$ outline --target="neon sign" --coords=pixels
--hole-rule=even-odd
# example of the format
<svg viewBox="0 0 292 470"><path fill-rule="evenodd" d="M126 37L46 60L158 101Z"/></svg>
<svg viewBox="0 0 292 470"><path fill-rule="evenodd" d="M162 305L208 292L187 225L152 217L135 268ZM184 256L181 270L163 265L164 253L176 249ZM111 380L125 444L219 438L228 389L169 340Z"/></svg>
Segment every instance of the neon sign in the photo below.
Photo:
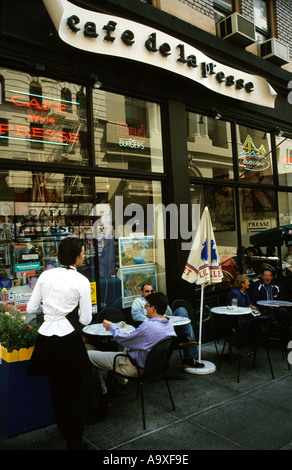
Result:
<svg viewBox="0 0 292 470"><path fill-rule="evenodd" d="M21 140L36 143L44 143L67 146L73 143L79 143L79 135L80 134L68 131L57 131L54 129L45 129L41 126L44 125L55 124L55 119L51 116L43 116L35 113L49 112L50 111L63 116L68 114L66 110L68 105L74 103L67 101L48 97L44 97L41 95L33 95L23 92L14 90L10 90L11 92L18 93L10 98L11 103L17 107L31 110L35 112L28 115L28 119L32 124L28 126L16 124L0 123L0 138L3 139ZM41 98L41 103L39 102L37 98ZM38 128L37 124L41 124ZM36 125L32 126L34 122Z"/></svg>
<svg viewBox="0 0 292 470"><path fill-rule="evenodd" d="M145 125L141 124L140 128L129 127L127 123L122 121L117 121L118 127L117 135L119 139L119 146L122 147L135 148L140 149L144 149L145 143ZM134 138L139 136L139 139Z"/></svg>
<svg viewBox="0 0 292 470"><path fill-rule="evenodd" d="M52 108L56 113L67 114L67 113L66 109L68 105L64 103L45 100L42 100L42 105L38 102L36 98L32 98L27 104L27 102L23 102L23 99L27 101L25 96L20 95L16 95L11 97L11 102L15 105L20 107L31 108L41 111L50 111Z"/></svg>
<svg viewBox="0 0 292 470"><path fill-rule="evenodd" d="M254 144L250 135L247 135L246 139L243 145L243 150L240 155L238 160L241 165L246 169L252 171L262 171L268 169L270 165L266 158L266 152L265 148L262 143L259 148L256 148Z"/></svg>
<svg viewBox="0 0 292 470"><path fill-rule="evenodd" d="M19 125L15 125L0 123L0 138L13 139L23 140L27 141L47 143L55 143L61 145L69 145L69 143L79 143L79 134L71 132L60 131L56 131L52 129L45 129L38 127L31 127ZM9 133L13 134L8 136L8 132Z"/></svg>

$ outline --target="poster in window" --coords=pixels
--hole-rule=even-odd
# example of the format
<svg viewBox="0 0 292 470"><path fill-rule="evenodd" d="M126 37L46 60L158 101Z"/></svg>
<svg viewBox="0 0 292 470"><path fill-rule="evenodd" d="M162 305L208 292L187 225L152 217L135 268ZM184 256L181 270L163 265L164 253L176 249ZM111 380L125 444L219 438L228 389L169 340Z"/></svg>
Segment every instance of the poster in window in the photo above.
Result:
<svg viewBox="0 0 292 470"><path fill-rule="evenodd" d="M234 207L233 192L231 188L225 188L221 190L214 191L214 187L211 188L213 189L206 192L206 203L209 209L210 214L213 226L214 232L227 231L235 231L235 214Z"/></svg>
<svg viewBox="0 0 292 470"><path fill-rule="evenodd" d="M121 280L122 284L122 298L134 297L140 296L141 285L145 283L152 285L153 289L156 290L156 269L155 265L150 265L146 266L144 265L140 267L131 267L119 269L118 276Z"/></svg>
<svg viewBox="0 0 292 470"><path fill-rule="evenodd" d="M154 236L146 236L148 237L139 238L123 237L119 238L119 266L122 268L128 266L135 266L155 263L154 238Z"/></svg>

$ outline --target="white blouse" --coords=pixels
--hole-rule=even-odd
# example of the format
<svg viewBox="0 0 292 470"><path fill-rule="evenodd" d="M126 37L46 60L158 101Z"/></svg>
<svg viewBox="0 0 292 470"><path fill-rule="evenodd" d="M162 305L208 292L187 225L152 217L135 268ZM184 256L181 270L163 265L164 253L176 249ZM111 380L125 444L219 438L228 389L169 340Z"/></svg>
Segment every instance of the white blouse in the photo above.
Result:
<svg viewBox="0 0 292 470"><path fill-rule="evenodd" d="M74 331L74 329L70 322L66 319L66 315L73 311L79 302L79 322L84 326L90 324L92 317L92 309L90 284L88 279L71 266L70 269L60 267L44 271L39 277L27 306L27 312L30 313L44 312L44 321L38 330L42 335L49 336L55 335L60 336L64 336Z"/></svg>

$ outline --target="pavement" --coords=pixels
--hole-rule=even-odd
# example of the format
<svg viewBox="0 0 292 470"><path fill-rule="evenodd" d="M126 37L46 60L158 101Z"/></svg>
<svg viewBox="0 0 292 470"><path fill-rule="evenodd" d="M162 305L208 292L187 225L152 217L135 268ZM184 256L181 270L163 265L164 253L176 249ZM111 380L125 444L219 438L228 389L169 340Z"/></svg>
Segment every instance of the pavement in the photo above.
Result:
<svg viewBox="0 0 292 470"><path fill-rule="evenodd" d="M240 384L236 381L237 366L235 361L224 359L219 370L209 374L190 374L183 370L178 350L174 352L170 362L170 386L177 410L172 411L167 391L163 381L145 383L146 430L143 430L140 399L136 399L136 385L133 380L128 384L126 393L121 396L114 396L105 421L85 426L84 439L90 450L100 452L93 454L95 463L110 464L127 464L133 467L142 462L150 464L189 464L194 461L195 450L292 450L292 373L279 350L271 350L271 356L275 377L272 378L265 350L260 348L257 357L256 367L252 369L252 362L246 351L242 351ZM8 438L0 431L0 451L57 451L66 449L65 442L60 436L55 423L46 427ZM202 345L202 359L218 366L218 358L213 342ZM223 341L218 344L219 351L222 346ZM122 459L133 458L131 462Z"/></svg>

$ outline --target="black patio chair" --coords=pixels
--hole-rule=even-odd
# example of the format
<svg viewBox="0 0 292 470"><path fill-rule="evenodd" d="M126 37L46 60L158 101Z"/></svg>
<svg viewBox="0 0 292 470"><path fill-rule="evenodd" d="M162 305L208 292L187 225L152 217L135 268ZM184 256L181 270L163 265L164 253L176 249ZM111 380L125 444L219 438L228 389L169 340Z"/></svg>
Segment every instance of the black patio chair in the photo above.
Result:
<svg viewBox="0 0 292 470"><path fill-rule="evenodd" d="M105 308L107 309L103 309L98 313L97 318L97 323L102 323L104 319L108 320L114 323L117 323L121 321L125 321L125 317L123 313L119 309L111 308Z"/></svg>
<svg viewBox="0 0 292 470"><path fill-rule="evenodd" d="M280 349L284 359L287 348L286 340L280 327L272 316L267 316L261 315L250 320L246 326L246 331L241 330L237 330L235 324L230 324L225 333L224 345L219 360L218 369L219 371L224 354L226 343L229 347L228 354L229 358L231 357L233 348L237 348L238 352L236 356L237 362L237 381L239 384L240 378L240 369L241 351L247 348L249 357L253 357L252 367L255 367L257 351L260 346L265 348L272 377L274 379L274 373L271 360L270 351L271 348L275 348ZM290 371L290 365L287 360L288 368Z"/></svg>
<svg viewBox="0 0 292 470"><path fill-rule="evenodd" d="M118 354L115 358L113 371L115 375L131 380L135 380L137 383L137 391L136 398L138 398L140 392L141 400L143 427L144 431L146 428L146 424L143 387L145 382L150 380L155 381L163 379L165 382L172 406L172 410L174 411L175 407L169 385L167 372L169 367L169 362L172 352L173 337L171 336L160 341L152 348L147 357L145 368L141 369L136 365L138 375L137 377L127 376L116 371L116 361L118 357L126 355L124 354Z"/></svg>

